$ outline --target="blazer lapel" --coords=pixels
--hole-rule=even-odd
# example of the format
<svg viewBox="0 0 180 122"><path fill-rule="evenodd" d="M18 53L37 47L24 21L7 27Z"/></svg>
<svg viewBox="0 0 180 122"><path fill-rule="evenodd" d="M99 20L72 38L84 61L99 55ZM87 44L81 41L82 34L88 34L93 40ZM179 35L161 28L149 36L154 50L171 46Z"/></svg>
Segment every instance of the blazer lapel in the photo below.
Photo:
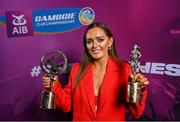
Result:
<svg viewBox="0 0 180 122"><path fill-rule="evenodd" d="M113 74L113 72L116 67L114 63L113 59L110 58L112 57L109 57L107 66L103 81L100 91L99 102L100 103L99 106L100 109L108 98L109 95L111 94L110 91L113 84L112 80ZM90 66L87 71L82 80L83 81L83 85L85 89L85 92L87 96L91 110L95 118L96 118L95 105L94 87L93 77L93 73L92 64L90 64Z"/></svg>
<svg viewBox="0 0 180 122"><path fill-rule="evenodd" d="M90 64L90 66L87 71L84 77L83 78L83 85L85 89L85 92L87 96L90 107L93 114L94 118L96 117L95 110L95 103L94 90L93 75L92 68L92 64Z"/></svg>
<svg viewBox="0 0 180 122"><path fill-rule="evenodd" d="M115 66L113 63L114 63L112 59L111 58L110 56L109 58L105 74L102 85L100 91L99 101L100 105L99 103L99 108L101 108L105 102L109 97L108 97L111 93L111 88L113 84L112 77L113 77L113 73Z"/></svg>

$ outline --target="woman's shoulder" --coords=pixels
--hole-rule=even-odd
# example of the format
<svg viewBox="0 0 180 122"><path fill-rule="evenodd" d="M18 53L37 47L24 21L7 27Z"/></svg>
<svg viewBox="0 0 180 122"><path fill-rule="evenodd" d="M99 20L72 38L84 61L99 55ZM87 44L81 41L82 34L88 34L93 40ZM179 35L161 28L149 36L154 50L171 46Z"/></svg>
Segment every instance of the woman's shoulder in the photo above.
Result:
<svg viewBox="0 0 180 122"><path fill-rule="evenodd" d="M72 72L78 71L80 67L80 63L77 63L73 64L73 65L71 69L71 73Z"/></svg>
<svg viewBox="0 0 180 122"><path fill-rule="evenodd" d="M128 61L124 60L120 61L123 63L121 64L127 67L130 67L130 63Z"/></svg>
<svg viewBox="0 0 180 122"><path fill-rule="evenodd" d="M74 63L74 65L73 63L69 69L70 75L71 77L76 76L77 73L80 67L80 64L78 63Z"/></svg>
<svg viewBox="0 0 180 122"><path fill-rule="evenodd" d="M125 60L121 60L119 64L121 69L122 69L129 74L131 73L131 67L129 62Z"/></svg>
<svg viewBox="0 0 180 122"><path fill-rule="evenodd" d="M116 64L117 65L121 67L130 67L130 65L128 61L121 59L117 58L119 59L113 59L113 60Z"/></svg>

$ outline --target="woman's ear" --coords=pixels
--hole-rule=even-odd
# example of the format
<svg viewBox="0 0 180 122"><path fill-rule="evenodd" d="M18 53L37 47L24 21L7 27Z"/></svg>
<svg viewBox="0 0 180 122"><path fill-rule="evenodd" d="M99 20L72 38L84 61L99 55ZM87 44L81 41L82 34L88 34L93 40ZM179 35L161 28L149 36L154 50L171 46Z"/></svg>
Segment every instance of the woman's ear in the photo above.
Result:
<svg viewBox="0 0 180 122"><path fill-rule="evenodd" d="M109 45L108 45L110 49L112 47L114 39L113 41L113 37L110 37L109 41Z"/></svg>

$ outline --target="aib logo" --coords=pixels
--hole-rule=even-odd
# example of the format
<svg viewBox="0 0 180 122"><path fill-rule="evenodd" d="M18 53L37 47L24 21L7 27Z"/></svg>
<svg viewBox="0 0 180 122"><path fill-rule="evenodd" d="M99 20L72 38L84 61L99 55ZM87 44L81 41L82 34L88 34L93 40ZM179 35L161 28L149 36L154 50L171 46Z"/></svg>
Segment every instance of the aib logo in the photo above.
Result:
<svg viewBox="0 0 180 122"><path fill-rule="evenodd" d="M11 12L6 12L6 21L7 31L8 37L12 37L25 36L29 36L33 35L32 23L32 19L31 12L24 12L18 11L15 11Z"/></svg>

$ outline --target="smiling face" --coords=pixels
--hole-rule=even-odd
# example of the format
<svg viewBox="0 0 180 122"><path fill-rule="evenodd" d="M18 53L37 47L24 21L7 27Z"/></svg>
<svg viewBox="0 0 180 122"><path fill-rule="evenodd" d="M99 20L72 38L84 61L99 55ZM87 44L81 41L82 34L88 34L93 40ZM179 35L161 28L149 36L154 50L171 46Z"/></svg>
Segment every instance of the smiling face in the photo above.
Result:
<svg viewBox="0 0 180 122"><path fill-rule="evenodd" d="M104 31L103 29L96 27L89 29L86 34L86 44L87 50L89 54L92 58L97 60L100 59L101 59L108 56L108 49L112 47L113 39L112 37L108 37Z"/></svg>

